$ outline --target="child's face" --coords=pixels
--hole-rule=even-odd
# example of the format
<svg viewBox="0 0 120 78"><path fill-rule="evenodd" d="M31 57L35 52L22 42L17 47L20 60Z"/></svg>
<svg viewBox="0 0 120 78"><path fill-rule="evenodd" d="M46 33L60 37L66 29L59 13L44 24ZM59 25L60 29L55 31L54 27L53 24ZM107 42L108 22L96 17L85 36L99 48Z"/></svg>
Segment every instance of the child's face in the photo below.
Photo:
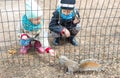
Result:
<svg viewBox="0 0 120 78"><path fill-rule="evenodd" d="M41 18L42 17L36 17L38 18L33 18L29 19L32 23L36 25L39 24L40 24Z"/></svg>
<svg viewBox="0 0 120 78"><path fill-rule="evenodd" d="M74 10L70 10L62 9L62 13L66 15L68 15Z"/></svg>

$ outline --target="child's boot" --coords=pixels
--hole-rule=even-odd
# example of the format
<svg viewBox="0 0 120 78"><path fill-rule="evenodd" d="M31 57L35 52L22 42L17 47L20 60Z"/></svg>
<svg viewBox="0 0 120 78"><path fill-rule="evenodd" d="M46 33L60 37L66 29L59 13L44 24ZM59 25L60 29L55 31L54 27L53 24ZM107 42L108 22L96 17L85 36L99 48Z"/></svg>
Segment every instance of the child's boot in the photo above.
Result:
<svg viewBox="0 0 120 78"><path fill-rule="evenodd" d="M22 46L20 50L21 55L22 54L24 54L28 53L28 49L29 50L31 46L29 45L27 46Z"/></svg>
<svg viewBox="0 0 120 78"><path fill-rule="evenodd" d="M59 38L54 38L53 43L53 45L58 46L59 44L60 38L58 37Z"/></svg>
<svg viewBox="0 0 120 78"><path fill-rule="evenodd" d="M44 53L44 49L41 45L39 41L35 41L34 46L36 48L38 52L38 53L43 54Z"/></svg>
<svg viewBox="0 0 120 78"><path fill-rule="evenodd" d="M75 46L78 46L79 45L75 38L74 37L70 37L70 43Z"/></svg>

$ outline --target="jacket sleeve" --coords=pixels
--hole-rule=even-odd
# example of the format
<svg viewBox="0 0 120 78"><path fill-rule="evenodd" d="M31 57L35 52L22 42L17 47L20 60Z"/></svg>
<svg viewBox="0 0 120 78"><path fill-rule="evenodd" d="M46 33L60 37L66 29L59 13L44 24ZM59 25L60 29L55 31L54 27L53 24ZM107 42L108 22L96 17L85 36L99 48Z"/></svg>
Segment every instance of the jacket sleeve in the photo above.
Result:
<svg viewBox="0 0 120 78"><path fill-rule="evenodd" d="M80 19L80 15L78 11L79 10L76 10L76 14L78 18L79 19Z"/></svg>
<svg viewBox="0 0 120 78"><path fill-rule="evenodd" d="M52 18L50 22L49 27L50 31L52 31L59 34L60 33L61 33L64 27L63 28L60 24L59 26L59 14L56 10L53 14Z"/></svg>
<svg viewBox="0 0 120 78"><path fill-rule="evenodd" d="M46 48L50 47L48 39L48 32L47 32L45 27L43 25L39 34L39 40L43 48L46 49Z"/></svg>
<svg viewBox="0 0 120 78"><path fill-rule="evenodd" d="M77 9L76 12L76 16L79 20L79 22L76 24L80 23L80 14L79 13Z"/></svg>

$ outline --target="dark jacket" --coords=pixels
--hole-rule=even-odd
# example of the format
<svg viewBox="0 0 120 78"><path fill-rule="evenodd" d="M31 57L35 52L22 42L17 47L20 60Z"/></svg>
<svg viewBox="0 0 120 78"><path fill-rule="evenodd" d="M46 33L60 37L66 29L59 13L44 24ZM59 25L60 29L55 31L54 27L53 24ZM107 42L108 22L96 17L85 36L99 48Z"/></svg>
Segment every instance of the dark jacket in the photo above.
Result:
<svg viewBox="0 0 120 78"><path fill-rule="evenodd" d="M73 21L75 19L75 15L72 19L62 19L62 18L57 10L54 12L53 11L53 15L51 20L49 26L50 31L52 31L56 33L61 33L61 32L64 27L68 29L70 29L76 26L78 24L74 24ZM79 12L77 10L74 12L76 16L76 13L79 19L80 17Z"/></svg>

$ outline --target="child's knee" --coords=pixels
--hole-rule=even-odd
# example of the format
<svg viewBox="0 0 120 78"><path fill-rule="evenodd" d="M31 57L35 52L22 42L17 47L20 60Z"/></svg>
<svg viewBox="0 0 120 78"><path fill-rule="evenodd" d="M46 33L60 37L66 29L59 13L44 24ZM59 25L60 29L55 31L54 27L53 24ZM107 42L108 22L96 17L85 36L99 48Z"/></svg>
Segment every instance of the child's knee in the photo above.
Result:
<svg viewBox="0 0 120 78"><path fill-rule="evenodd" d="M41 45L40 41L38 41L36 40L34 44L34 47L41 47Z"/></svg>

